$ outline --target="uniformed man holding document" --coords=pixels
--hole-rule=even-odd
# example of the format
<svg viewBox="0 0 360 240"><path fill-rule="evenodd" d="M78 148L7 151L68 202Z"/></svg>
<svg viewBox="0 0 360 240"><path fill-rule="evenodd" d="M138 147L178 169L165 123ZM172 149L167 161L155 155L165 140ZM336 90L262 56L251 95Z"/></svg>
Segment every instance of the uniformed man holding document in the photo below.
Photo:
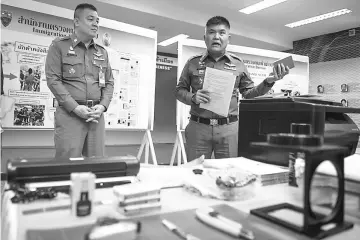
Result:
<svg viewBox="0 0 360 240"><path fill-rule="evenodd" d="M226 18L219 16L215 16L208 20L206 25L204 39L208 50L202 55L195 56L188 60L183 70L175 91L176 98L180 101L191 106L190 115L191 113L190 121L185 130L185 134L187 149L187 157L189 161L193 160L203 155L207 158L211 158L213 151L215 158L228 158L237 156L238 135L238 91L242 94L243 98L251 98L262 95L268 92L277 80L279 80L289 73L289 68L284 66L283 64L274 66L273 71L263 82L255 86L245 65L239 57L226 51L230 38L230 23ZM206 68L211 68L235 74L234 85L230 94L230 100L228 109L225 116L220 115L207 109L206 105L211 103L212 99L211 97L212 93L203 88L204 79L206 72Z"/></svg>
<svg viewBox="0 0 360 240"><path fill-rule="evenodd" d="M55 116L55 127L54 136L56 152L56 158L66 159L79 157L104 156L105 126L103 112L106 111L112 98L114 85L112 73L107 52L103 47L95 43L93 39L97 36L99 24L99 19L96 8L90 4L85 3L77 6L74 13L74 26L75 32L70 36L58 38L54 40L49 48L45 67L47 83L49 88L54 95L59 105L56 109Z"/></svg>

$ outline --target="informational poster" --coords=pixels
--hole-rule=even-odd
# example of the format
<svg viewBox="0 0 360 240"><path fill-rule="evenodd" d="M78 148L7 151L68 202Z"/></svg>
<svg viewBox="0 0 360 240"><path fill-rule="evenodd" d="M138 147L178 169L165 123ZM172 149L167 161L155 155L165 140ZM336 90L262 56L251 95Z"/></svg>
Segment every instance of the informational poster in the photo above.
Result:
<svg viewBox="0 0 360 240"><path fill-rule="evenodd" d="M53 118L54 114L53 102L53 98L51 93L47 86L45 74L45 61L48 47L53 39L41 37L9 30L2 30L3 37L1 44L1 49L3 56L4 86L4 93L5 97L2 98L3 113L6 117L2 121L3 127L42 127L49 128L53 127Z"/></svg>
<svg viewBox="0 0 360 240"><path fill-rule="evenodd" d="M132 54L112 51L113 57L117 59L118 63L118 69L113 68L113 74L115 82L114 87L114 92L113 99L109 107L107 112L105 113L106 119L106 125L108 128L112 128L120 126L136 127L138 122L139 108L139 102L140 68L140 59Z"/></svg>
<svg viewBox="0 0 360 240"><path fill-rule="evenodd" d="M20 8L2 5L1 50L3 57L3 64L4 80L3 87L4 93L1 97L1 110L0 117L3 128L25 129L29 128L52 129L54 125L54 114L58 104L54 96L48 88L45 73L45 64L49 46L55 38L68 36L73 33L73 20L49 15ZM153 59L149 53L150 46L155 46L155 40L118 30L100 27L99 34L95 42L106 48L114 79L114 91L113 98L108 109L104 114L105 118L105 125L107 129L147 129L151 126L149 118L153 117L154 90L155 76L155 51L151 52ZM141 94L142 99L138 98Z"/></svg>
<svg viewBox="0 0 360 240"><path fill-rule="evenodd" d="M255 85L260 84L272 72L273 66L273 62L280 59L288 56L290 54L266 50L230 45L227 48L228 52L232 53L241 58L245 65ZM289 71L291 72L281 80L277 81L275 84L266 95L281 96L292 96L307 95L309 92L309 61L307 56L292 55L294 61L295 67ZM196 55L204 54L206 50L205 42L191 39L180 41L178 48L179 64L178 75L179 77L186 62L190 58ZM177 104L177 126L178 130L184 130L189 121L189 116L190 106L184 104L178 101ZM240 94L238 98L242 98Z"/></svg>
<svg viewBox="0 0 360 240"><path fill-rule="evenodd" d="M289 96L295 96L304 95L308 94L309 89L309 85L308 64L304 62L298 61L295 60L295 68L291 69L289 74L275 84L272 88L266 95L276 95L284 93L284 95ZM232 53L240 57L246 66L255 85L260 84L264 79L268 77L273 70L273 62L280 58L275 57L258 55L255 48L253 54L232 51Z"/></svg>

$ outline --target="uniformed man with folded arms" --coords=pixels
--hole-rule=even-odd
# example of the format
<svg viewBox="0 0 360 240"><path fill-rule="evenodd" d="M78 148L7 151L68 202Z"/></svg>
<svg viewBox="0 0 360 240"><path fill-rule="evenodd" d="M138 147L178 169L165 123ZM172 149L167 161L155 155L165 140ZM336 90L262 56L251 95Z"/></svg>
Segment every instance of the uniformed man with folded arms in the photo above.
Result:
<svg viewBox="0 0 360 240"><path fill-rule="evenodd" d="M193 160L203 155L209 160L214 152L215 158L237 157L238 139L238 90L243 98L253 98L267 93L272 87L276 81L281 79L289 73L289 68L282 65L274 66L273 71L263 82L255 86L246 67L240 57L226 51L230 38L230 23L226 18L219 16L210 18L206 25L204 39L208 50L201 55L195 56L188 60L184 67L175 91L176 98L185 104L191 105L190 115L190 120L185 130L185 136L187 148L187 157L189 161ZM210 93L203 89L202 90L205 73L207 67L229 72L236 74L236 79L232 95L227 118L205 109L200 108L200 103L206 103L211 102Z"/></svg>
<svg viewBox="0 0 360 240"><path fill-rule="evenodd" d="M66 159L80 157L103 156L105 145L105 127L103 114L107 109L113 96L113 79L112 72L107 52L103 47L95 43L93 39L97 36L99 25L99 17L96 8L90 4L84 3L77 6L74 13L74 32L71 36L56 38L50 45L46 60L45 72L46 72L47 85L59 103L55 113L55 124L54 139L56 152L55 159Z"/></svg>

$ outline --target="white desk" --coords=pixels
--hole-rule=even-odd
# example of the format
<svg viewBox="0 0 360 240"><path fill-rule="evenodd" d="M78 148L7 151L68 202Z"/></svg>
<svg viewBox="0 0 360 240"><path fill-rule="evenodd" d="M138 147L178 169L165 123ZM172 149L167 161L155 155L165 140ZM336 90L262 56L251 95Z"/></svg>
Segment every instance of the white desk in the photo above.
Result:
<svg viewBox="0 0 360 240"><path fill-rule="evenodd" d="M66 205L70 203L69 198L61 198L51 201L38 201L28 204L12 204L9 199L11 193L6 193L3 204L2 218L2 222L9 224L4 226L2 232L5 233L7 228L11 237L9 240L25 240L26 232L29 229L38 229L63 228L86 224L93 223L98 216L109 214L111 215L116 214L112 205L100 205L95 207L93 216L86 218L78 219L80 218L71 217L69 209L28 215L23 215L23 210L35 209L58 205ZM249 200L233 202L225 202L231 206L244 212L248 212L252 209L256 208L284 202L293 202L292 197L292 193L297 190L285 184L277 185L262 187L256 192L256 196ZM173 188L171 189L163 189L161 193L162 208L161 213L165 213L196 208L206 206L225 203L223 201L212 199L207 199L200 197L194 195L181 188ZM185 171L190 170L172 167L164 171L164 167L156 168L146 168L142 167L139 174L139 178L143 181L158 181L169 182L170 175L177 179L182 176L186 177ZM352 229L331 237L326 240L358 240L360 235L360 225L355 225ZM112 189L97 189L96 194L96 200L109 200L113 199ZM265 225L264 231L274 231L271 228L267 229ZM346 217L350 220L360 220L349 217ZM3 235L2 239L6 240Z"/></svg>

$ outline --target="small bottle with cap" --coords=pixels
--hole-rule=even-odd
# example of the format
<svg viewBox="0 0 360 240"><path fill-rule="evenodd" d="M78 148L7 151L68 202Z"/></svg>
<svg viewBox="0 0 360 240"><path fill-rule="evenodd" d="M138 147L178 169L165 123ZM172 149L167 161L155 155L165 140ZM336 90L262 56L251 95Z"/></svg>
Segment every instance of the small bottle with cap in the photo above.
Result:
<svg viewBox="0 0 360 240"><path fill-rule="evenodd" d="M88 181L87 179L84 179L83 178L81 186L82 185L80 194L80 198L76 206L76 215L80 217L87 216L91 214L91 201L89 200Z"/></svg>

